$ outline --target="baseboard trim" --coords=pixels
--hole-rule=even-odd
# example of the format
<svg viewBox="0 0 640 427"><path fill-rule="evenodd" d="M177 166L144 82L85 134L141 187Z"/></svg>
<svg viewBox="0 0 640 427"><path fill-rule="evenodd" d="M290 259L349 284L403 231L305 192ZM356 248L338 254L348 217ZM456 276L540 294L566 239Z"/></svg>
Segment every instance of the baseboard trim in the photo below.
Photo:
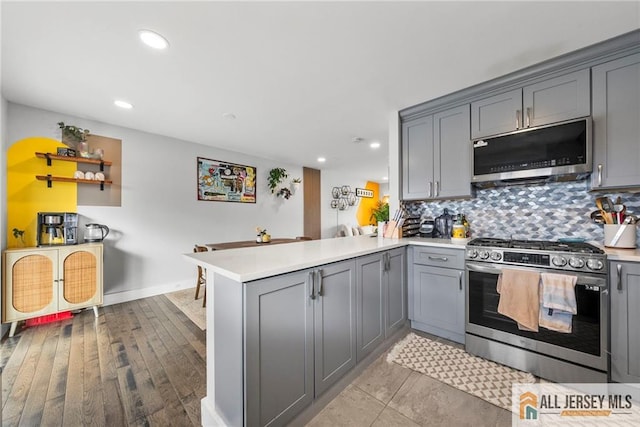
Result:
<svg viewBox="0 0 640 427"><path fill-rule="evenodd" d="M195 286L191 284L183 283L171 283L168 284L144 288L113 293L105 294L103 298L103 306L106 306L135 300L158 295L190 288Z"/></svg>

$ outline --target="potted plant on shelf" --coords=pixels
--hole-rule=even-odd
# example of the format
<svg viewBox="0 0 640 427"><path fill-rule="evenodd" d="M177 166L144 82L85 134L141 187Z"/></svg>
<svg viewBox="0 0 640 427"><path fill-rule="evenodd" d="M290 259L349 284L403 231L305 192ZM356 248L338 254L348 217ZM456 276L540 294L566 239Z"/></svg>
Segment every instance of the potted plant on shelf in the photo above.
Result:
<svg viewBox="0 0 640 427"><path fill-rule="evenodd" d="M268 185L272 193L274 193L278 185L285 180L288 176L286 169L282 168L274 168L270 170L268 180Z"/></svg>

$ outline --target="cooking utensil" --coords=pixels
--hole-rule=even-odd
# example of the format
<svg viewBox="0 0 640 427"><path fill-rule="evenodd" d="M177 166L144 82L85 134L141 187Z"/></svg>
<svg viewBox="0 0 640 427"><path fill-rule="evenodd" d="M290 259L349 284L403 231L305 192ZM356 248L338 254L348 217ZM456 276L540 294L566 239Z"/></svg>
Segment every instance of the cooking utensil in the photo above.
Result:
<svg viewBox="0 0 640 427"><path fill-rule="evenodd" d="M595 210L591 213L590 217L593 221L594 223L599 224L605 224L605 221L602 214L603 214L603 212L599 210Z"/></svg>
<svg viewBox="0 0 640 427"><path fill-rule="evenodd" d="M602 211L602 216L607 224L613 224L613 218L611 214L613 210L613 206L610 199L607 197L600 197L596 198L595 202L598 209Z"/></svg>

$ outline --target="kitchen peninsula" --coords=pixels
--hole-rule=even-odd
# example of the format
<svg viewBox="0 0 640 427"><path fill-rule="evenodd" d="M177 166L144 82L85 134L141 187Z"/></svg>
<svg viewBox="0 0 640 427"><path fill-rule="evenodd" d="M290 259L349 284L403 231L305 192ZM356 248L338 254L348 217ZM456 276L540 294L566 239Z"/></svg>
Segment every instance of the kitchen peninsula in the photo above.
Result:
<svg viewBox="0 0 640 427"><path fill-rule="evenodd" d="M298 242L276 246L185 254L186 259L207 269L208 297L207 312L207 395L202 402L202 419L204 426L222 421L228 425L282 425L296 418L305 411L319 410L340 387L339 382L365 365L400 337L407 329L407 298L406 249L409 239L380 239L366 236ZM428 246L452 247L449 239L429 239Z"/></svg>

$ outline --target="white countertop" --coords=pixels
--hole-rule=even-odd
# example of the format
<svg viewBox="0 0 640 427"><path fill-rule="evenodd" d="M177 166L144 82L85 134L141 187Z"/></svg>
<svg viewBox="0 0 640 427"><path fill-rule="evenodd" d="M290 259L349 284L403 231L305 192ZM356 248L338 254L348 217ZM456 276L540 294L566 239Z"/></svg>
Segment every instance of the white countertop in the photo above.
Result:
<svg viewBox="0 0 640 427"><path fill-rule="evenodd" d="M465 245L453 245L450 239L432 239L416 238L394 239L380 239L368 236L356 236L339 238L315 240L249 248L244 248L184 254L185 258L194 264L201 265L208 269L236 281L245 282L313 267L373 253L384 250L405 246L409 244L442 247L456 247L463 249Z"/></svg>
<svg viewBox="0 0 640 427"><path fill-rule="evenodd" d="M338 238L304 241L278 245L224 250L184 254L187 260L238 282L246 282L352 258L390 249L410 245L465 249L465 242L452 243L451 239L410 238L396 239L380 239L368 236L355 236ZM640 262L640 249L619 249L603 247L609 260Z"/></svg>

